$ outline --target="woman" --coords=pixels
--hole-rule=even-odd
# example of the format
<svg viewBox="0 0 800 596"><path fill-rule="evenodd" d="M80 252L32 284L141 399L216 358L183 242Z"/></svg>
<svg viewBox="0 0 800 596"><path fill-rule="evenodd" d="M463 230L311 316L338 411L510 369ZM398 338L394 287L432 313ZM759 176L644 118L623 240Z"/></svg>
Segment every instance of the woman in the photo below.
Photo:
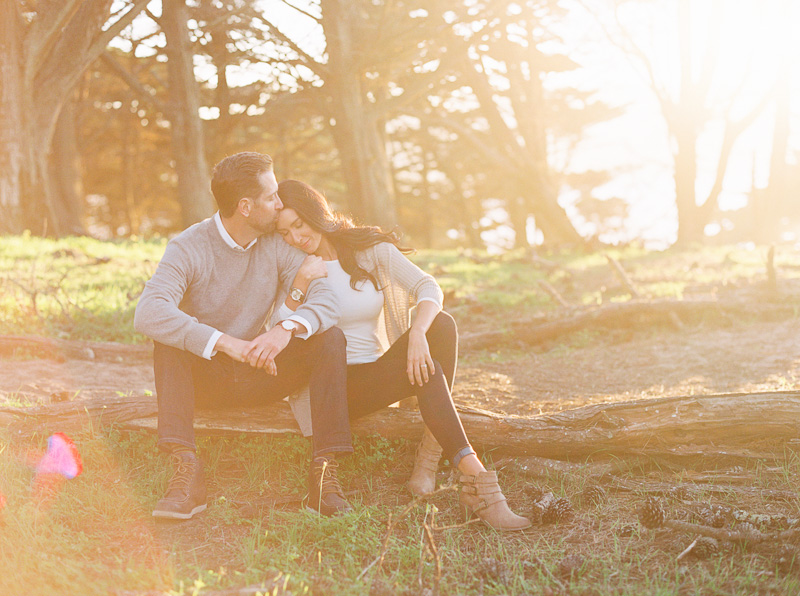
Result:
<svg viewBox="0 0 800 596"><path fill-rule="evenodd" d="M487 471L470 445L451 398L457 355L457 331L452 317L441 310L442 292L435 280L411 263L397 246L398 237L374 227L356 226L344 216L334 213L320 193L302 181L289 180L279 183L278 194L284 206L279 215L277 230L286 242L309 255L298 273L282 310L297 308L311 280L325 276L339 299L341 310L339 325L347 340L348 401L351 420L367 414L415 394L427 431L418 451L410 486L415 495L432 492L435 485L435 472L442 449L461 474L462 489L460 499L468 514L476 515L490 526L500 530L519 530L531 526L529 519L514 514L508 507L497 482L496 473ZM414 306L417 314L410 325L410 311Z"/></svg>

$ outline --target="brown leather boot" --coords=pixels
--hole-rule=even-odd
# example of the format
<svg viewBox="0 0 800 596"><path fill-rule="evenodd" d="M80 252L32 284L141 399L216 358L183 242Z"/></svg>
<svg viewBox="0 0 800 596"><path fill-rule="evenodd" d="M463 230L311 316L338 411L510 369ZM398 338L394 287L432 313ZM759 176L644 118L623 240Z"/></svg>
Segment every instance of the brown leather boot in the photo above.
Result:
<svg viewBox="0 0 800 596"><path fill-rule="evenodd" d="M190 519L195 515L205 510L207 506L206 497L206 488L202 463L193 450L179 450L170 454L175 470L174 474L170 480L165 494L158 502L152 514L154 517L170 519Z"/></svg>
<svg viewBox="0 0 800 596"><path fill-rule="evenodd" d="M530 520L512 512L506 503L506 499L499 487L496 472L492 471L485 471L475 475L460 475L459 482L462 486L460 501L468 518L475 515L492 528L503 531L523 530L531 526Z"/></svg>
<svg viewBox="0 0 800 596"><path fill-rule="evenodd" d="M318 457L313 460L309 471L308 486L309 490L306 507L310 510L325 516L335 516L353 512L352 508L345 498L343 491L336 475L338 463L334 458Z"/></svg>
<svg viewBox="0 0 800 596"><path fill-rule="evenodd" d="M414 467L408 482L409 489L414 496L421 496L432 493L435 489L435 477L442 454L442 449L426 425L425 425L423 437L420 443L417 447Z"/></svg>

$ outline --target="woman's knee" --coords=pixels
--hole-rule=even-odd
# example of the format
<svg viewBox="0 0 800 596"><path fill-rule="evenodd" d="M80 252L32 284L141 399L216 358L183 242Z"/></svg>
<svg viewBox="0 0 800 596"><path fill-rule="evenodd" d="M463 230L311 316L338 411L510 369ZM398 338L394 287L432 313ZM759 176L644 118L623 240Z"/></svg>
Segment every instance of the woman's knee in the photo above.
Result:
<svg viewBox="0 0 800 596"><path fill-rule="evenodd" d="M457 337L457 326L453 317L446 311L442 310L437 314L432 323L429 331L437 334L441 334L446 336Z"/></svg>

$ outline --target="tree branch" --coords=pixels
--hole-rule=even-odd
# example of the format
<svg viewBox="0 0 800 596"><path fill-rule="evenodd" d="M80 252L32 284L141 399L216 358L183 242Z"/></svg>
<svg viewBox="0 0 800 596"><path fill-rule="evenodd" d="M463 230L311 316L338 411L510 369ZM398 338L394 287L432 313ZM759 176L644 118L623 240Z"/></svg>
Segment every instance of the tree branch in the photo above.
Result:
<svg viewBox="0 0 800 596"><path fill-rule="evenodd" d="M735 143L741 135L755 120L764 110L769 102L773 99L778 84L777 80L755 106L742 118L734 122L726 115L726 127L715 179L706 201L699 207L702 221L708 221L717 204L729 162L729 157Z"/></svg>
<svg viewBox="0 0 800 596"><path fill-rule="evenodd" d="M104 63L122 80L133 90L136 91L141 99L149 103L163 114L168 114L168 107L156 97L155 93L148 89L134 76L115 58L109 52L105 51L100 56L100 60Z"/></svg>
<svg viewBox="0 0 800 596"><path fill-rule="evenodd" d="M110 41L120 33L126 26L130 24L135 17L144 10L150 0L131 0L130 4L131 8L97 37L87 49L84 55L84 70L104 51Z"/></svg>
<svg viewBox="0 0 800 596"><path fill-rule="evenodd" d="M25 38L23 55L26 56L24 70L26 85L31 84L42 65L45 61L48 53L58 40L61 33L83 4L81 0L64 0L60 2L50 2L48 8L57 7L57 13L48 12L47 8L41 2L37 7L37 17Z"/></svg>
<svg viewBox="0 0 800 596"><path fill-rule="evenodd" d="M672 112L674 103L668 92L658 81L652 63L642 48L634 42L629 32L621 23L616 10L614 16L619 35L626 43L618 42L618 36L612 33L599 15L582 0L578 0L579 4L594 18L608 42L623 52L628 60L632 62L631 56L635 57L640 65L645 69L647 81L660 105L665 118L669 123L669 116Z"/></svg>
<svg viewBox="0 0 800 596"><path fill-rule="evenodd" d="M328 68L316 60L299 47L293 40L283 33L276 27L261 15L254 11L250 11L249 16L257 19L273 33L277 37L301 57L306 61L304 65L314 72L324 80L329 74Z"/></svg>
<svg viewBox="0 0 800 596"><path fill-rule="evenodd" d="M283 4L293 9L318 23L322 23L322 18L315 16L301 8L294 5L287 0L282 0Z"/></svg>

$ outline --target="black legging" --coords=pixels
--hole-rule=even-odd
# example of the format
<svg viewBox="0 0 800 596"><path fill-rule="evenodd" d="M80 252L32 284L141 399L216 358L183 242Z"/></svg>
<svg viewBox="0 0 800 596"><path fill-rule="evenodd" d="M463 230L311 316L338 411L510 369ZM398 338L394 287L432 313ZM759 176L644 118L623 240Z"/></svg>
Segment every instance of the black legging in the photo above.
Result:
<svg viewBox="0 0 800 596"><path fill-rule="evenodd" d="M451 397L456 366L458 337L455 320L447 313L442 311L437 314L426 334L435 368L434 374L429 374L429 381L421 387L410 383L407 372L408 330L375 362L347 366L347 392L350 420L369 414L410 396L416 395L423 420L443 449L444 455L451 460L461 450L470 446Z"/></svg>

